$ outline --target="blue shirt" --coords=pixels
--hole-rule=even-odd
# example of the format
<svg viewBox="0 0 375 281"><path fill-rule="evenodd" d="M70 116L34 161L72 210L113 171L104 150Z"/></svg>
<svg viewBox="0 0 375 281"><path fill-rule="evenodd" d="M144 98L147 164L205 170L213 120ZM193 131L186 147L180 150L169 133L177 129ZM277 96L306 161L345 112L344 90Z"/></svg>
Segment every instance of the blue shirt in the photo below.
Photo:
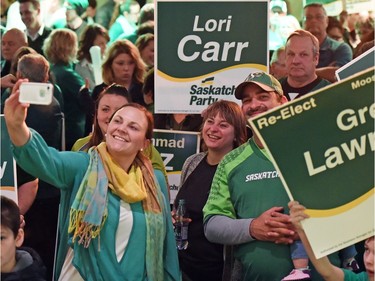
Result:
<svg viewBox="0 0 375 281"><path fill-rule="evenodd" d="M348 44L344 42L340 42L331 38L327 36L323 42L320 47L319 53L319 62L317 68L329 66L333 66L340 67L352 60L353 56L352 50Z"/></svg>

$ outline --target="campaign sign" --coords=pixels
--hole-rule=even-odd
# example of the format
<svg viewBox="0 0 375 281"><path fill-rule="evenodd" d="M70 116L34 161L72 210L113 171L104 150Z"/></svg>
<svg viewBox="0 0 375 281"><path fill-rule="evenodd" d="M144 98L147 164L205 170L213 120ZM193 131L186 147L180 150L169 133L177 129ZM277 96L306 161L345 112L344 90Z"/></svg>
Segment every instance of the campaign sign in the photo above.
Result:
<svg viewBox="0 0 375 281"><path fill-rule="evenodd" d="M375 47L372 47L372 48L368 50L340 68L336 70L335 74L338 80L341 80L350 76L374 66L375 56Z"/></svg>
<svg viewBox="0 0 375 281"><path fill-rule="evenodd" d="M1 183L0 190L0 195L6 196L13 200L17 203L18 202L17 198L17 191L16 168L16 164L11 151L11 144L5 123L4 115L0 115L1 137L0 171L0 179Z"/></svg>
<svg viewBox="0 0 375 281"><path fill-rule="evenodd" d="M177 194L178 188L180 185L181 170L186 159L190 156L199 152L200 148L200 133L196 132L165 130L154 129L154 136L152 140L153 145L160 153L166 168L170 192L170 203L172 204Z"/></svg>
<svg viewBox="0 0 375 281"><path fill-rule="evenodd" d="M253 1L247 0L185 1L157 0L156 5L156 26L155 31L156 37L155 46L157 54L155 61L155 113L200 113L210 104L220 99L232 100L239 103L234 94L236 86L242 82L252 72L268 70L268 0Z"/></svg>
<svg viewBox="0 0 375 281"><path fill-rule="evenodd" d="M375 148L374 127L375 110L374 95L374 67L367 70L288 103L284 105L250 120L251 126L269 151L282 180L286 190L291 200L296 200L306 207L310 218L301 222L317 259L374 235L374 152Z"/></svg>

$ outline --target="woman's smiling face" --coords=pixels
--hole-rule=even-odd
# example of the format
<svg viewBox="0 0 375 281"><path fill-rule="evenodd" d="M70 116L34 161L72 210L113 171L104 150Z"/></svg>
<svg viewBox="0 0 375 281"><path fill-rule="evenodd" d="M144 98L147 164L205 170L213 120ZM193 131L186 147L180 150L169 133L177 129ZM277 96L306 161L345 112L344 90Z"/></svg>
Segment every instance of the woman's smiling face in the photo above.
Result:
<svg viewBox="0 0 375 281"><path fill-rule="evenodd" d="M122 106L128 103L128 100L124 97L119 95L113 94L105 94L100 100L98 105L97 114L97 118L98 124L101 130L103 135L105 135L107 131L108 125L111 117L116 110Z"/></svg>
<svg viewBox="0 0 375 281"><path fill-rule="evenodd" d="M124 157L134 158L140 150L147 146L146 134L148 127L147 119L144 112L134 107L129 106L118 110L108 125L106 139L107 147L112 156L116 158L119 157Z"/></svg>
<svg viewBox="0 0 375 281"><path fill-rule="evenodd" d="M207 147L209 149L220 151L224 151L228 152L233 149L234 137L235 139L234 130L234 126L228 123L226 119L219 114L215 116L208 117L203 126L202 132L202 136Z"/></svg>

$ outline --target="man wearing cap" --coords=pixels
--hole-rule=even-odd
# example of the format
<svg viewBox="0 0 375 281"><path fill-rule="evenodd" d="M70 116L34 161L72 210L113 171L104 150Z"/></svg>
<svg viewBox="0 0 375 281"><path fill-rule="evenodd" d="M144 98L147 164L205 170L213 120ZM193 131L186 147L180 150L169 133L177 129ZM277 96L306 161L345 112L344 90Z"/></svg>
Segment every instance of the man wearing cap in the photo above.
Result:
<svg viewBox="0 0 375 281"><path fill-rule="evenodd" d="M287 205L289 199L276 170L268 154L258 136L254 135L248 142L228 153L220 162L213 180L208 200L203 210L204 218L205 235L209 241L229 245L234 245L234 256L242 265L242 280L261 281L273 281L280 280L293 269L289 246L296 238L295 233L287 215ZM242 110L250 118L286 103L288 99L284 96L280 83L272 76L264 72L252 73L236 88L235 97L242 100ZM323 280L318 278L312 280Z"/></svg>
<svg viewBox="0 0 375 281"><path fill-rule="evenodd" d="M88 23L84 21L81 17L81 16L86 10L88 6L89 5L88 0L65 0L64 5L66 9L66 17L67 25L66 27L74 31L77 35L78 40L80 40L80 36L84 30Z"/></svg>
<svg viewBox="0 0 375 281"><path fill-rule="evenodd" d="M280 80L284 94L289 100L300 97L306 94L331 84L328 80L318 77L316 73L316 67L319 61L319 40L312 34L305 30L300 29L295 31L288 37L285 48L286 56L285 63L286 65L287 77Z"/></svg>
<svg viewBox="0 0 375 281"><path fill-rule="evenodd" d="M269 50L274 51L281 47L285 45L286 40L290 33L295 30L300 28L300 24L298 20L292 15L287 13L287 5L285 1L281 0L270 0L270 17L269 21L270 25L269 32Z"/></svg>

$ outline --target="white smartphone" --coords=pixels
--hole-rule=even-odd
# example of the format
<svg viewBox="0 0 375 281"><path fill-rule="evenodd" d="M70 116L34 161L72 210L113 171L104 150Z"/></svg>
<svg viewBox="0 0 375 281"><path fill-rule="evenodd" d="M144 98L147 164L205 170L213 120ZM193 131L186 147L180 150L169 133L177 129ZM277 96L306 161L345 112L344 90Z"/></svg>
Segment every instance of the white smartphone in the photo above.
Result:
<svg viewBox="0 0 375 281"><path fill-rule="evenodd" d="M19 91L20 89L19 102L23 103L27 103L41 105L48 105L52 102L53 92L53 85L50 83L27 82L26 82L25 82L20 85Z"/></svg>

